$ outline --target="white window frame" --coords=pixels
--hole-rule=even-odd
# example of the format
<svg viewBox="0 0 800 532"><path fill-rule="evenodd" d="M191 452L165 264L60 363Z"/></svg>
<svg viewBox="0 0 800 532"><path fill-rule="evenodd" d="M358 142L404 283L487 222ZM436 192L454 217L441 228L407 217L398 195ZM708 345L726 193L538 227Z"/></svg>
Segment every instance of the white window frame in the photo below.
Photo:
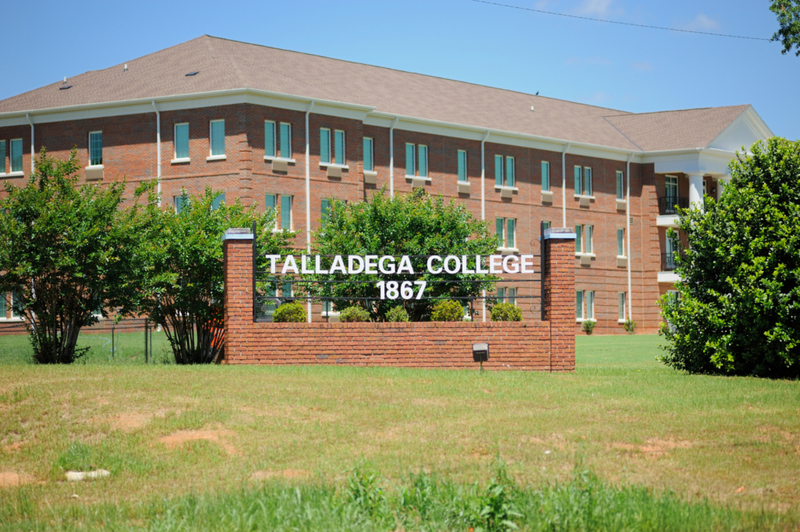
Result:
<svg viewBox="0 0 800 532"><path fill-rule="evenodd" d="M346 164L347 159L346 146L346 133L344 130L336 129L332 129L325 127L320 127L320 133L327 130L328 142L328 149L329 161L323 161L321 152L320 154L320 167L328 168L329 167L339 168L349 170L349 165ZM342 146L343 160L345 164L339 164L335 162L336 160L337 133L342 133ZM320 147L322 147L322 133L320 136Z"/></svg>
<svg viewBox="0 0 800 532"><path fill-rule="evenodd" d="M209 121L209 156L205 159L208 161L222 160L226 160L226 154L227 148L226 144L225 123L225 119L216 119ZM213 154L213 124L222 122L223 126L223 130L222 147L223 151L222 154Z"/></svg>
<svg viewBox="0 0 800 532"><path fill-rule="evenodd" d="M96 131L90 131L88 134L88 155L89 163L87 168L104 168L103 159L102 131L101 129ZM92 164L92 136L98 133L101 137L100 148L100 164Z"/></svg>
<svg viewBox="0 0 800 532"><path fill-rule="evenodd" d="M505 190L518 191L516 175L516 162L514 156L506 156L499 154L495 154L495 190L500 191ZM501 171L501 184L497 184L497 166L496 162L498 157L502 158ZM507 169L510 161L514 171L514 184L509 186L509 178Z"/></svg>
<svg viewBox="0 0 800 532"><path fill-rule="evenodd" d="M406 163L406 173L405 177L409 179L425 180L423 181L431 182L429 163L429 154L428 145L405 142L406 149L405 153ZM425 161L426 175L420 175L420 155L424 149ZM411 173L409 173L408 164L408 151L410 146L413 159L413 167Z"/></svg>
<svg viewBox="0 0 800 532"><path fill-rule="evenodd" d="M589 224L575 224L577 237L576 239L576 247L575 256L578 257L585 256L596 257L593 243L594 231L594 226ZM577 244L580 241L580 249L578 249Z"/></svg>
<svg viewBox="0 0 800 532"><path fill-rule="evenodd" d="M175 123L173 127L173 158L171 161L172 164L187 163L191 160L190 156L182 157L178 157L177 149L178 147L178 126L186 126L187 134L187 153L190 153L190 147L189 124L188 122L182 122L180 123Z"/></svg>
<svg viewBox="0 0 800 532"><path fill-rule="evenodd" d="M469 183L468 166L468 154L467 150L462 150L460 148L457 152L457 181L460 183ZM461 176L462 156L463 158L463 179L462 181Z"/></svg>
<svg viewBox="0 0 800 532"><path fill-rule="evenodd" d="M580 323L588 321L595 322L597 321L595 317L595 308L596 292L593 290L576 290L576 322ZM577 294L581 293L581 305L577 306Z"/></svg>
<svg viewBox="0 0 800 532"><path fill-rule="evenodd" d="M497 217L495 226L497 229L497 221L502 220L502 226L503 230L502 237L502 243L498 237L498 251L505 252L515 252L519 251L516 242L516 238L517 218ZM513 246L509 246L509 236L510 232L508 221L512 221L514 240Z"/></svg>
<svg viewBox="0 0 800 532"><path fill-rule="evenodd" d="M617 170L615 176L616 174L616 199L620 201L624 201L625 199L624 172L620 170Z"/></svg>
<svg viewBox="0 0 800 532"><path fill-rule="evenodd" d="M363 168L364 173L367 173L377 175L377 172L375 171L374 148L374 140L372 137L368 137L364 136L362 141L362 145L365 149L368 143L369 153L369 159L371 163L371 168L367 168L364 163ZM362 164L366 159L365 154L362 154Z"/></svg>
<svg viewBox="0 0 800 532"><path fill-rule="evenodd" d="M573 165L573 176L574 198L585 198L596 199L594 195L593 176L593 168L589 166ZM588 169L589 182L591 190L589 194L586 194L586 189L585 185L586 179L586 173ZM575 170L580 169L580 180L575 180ZM578 184L580 187L580 193L578 190Z"/></svg>
<svg viewBox="0 0 800 532"><path fill-rule="evenodd" d="M626 237L625 233L626 229L624 228L617 228L617 258L625 258L627 257L625 245L625 237ZM622 252L620 255L620 250Z"/></svg>
<svg viewBox="0 0 800 532"><path fill-rule="evenodd" d="M627 299L627 292L618 292L618 323L624 323L627 319L627 306L628 308Z"/></svg>
<svg viewBox="0 0 800 532"><path fill-rule="evenodd" d="M289 122L277 122L273 120L265 120L265 133L267 124L272 124L273 134L273 153L276 155L269 155L266 150L267 146L266 133L265 134L265 153L263 157L265 161L285 161L289 163L296 163L296 160L292 157L293 153L292 140L292 124ZM283 139L282 126L288 126L288 156L282 152L281 145L281 139Z"/></svg>

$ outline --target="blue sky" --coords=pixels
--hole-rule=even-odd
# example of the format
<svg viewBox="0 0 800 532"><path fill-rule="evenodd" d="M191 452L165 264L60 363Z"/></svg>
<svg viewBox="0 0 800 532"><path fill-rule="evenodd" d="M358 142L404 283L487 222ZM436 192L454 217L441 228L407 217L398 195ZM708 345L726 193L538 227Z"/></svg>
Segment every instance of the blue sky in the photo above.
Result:
<svg viewBox="0 0 800 532"><path fill-rule="evenodd" d="M309 0L242 2L237 0L180 2L143 0L134 2L36 0L10 3L3 8L4 31L0 34L2 78L0 100L86 71L109 67L205 34L454 79L635 112L743 104L751 103L775 135L800 140L800 56L780 54L780 43L718 37L596 22L484 4L473 0L319 1ZM776 17L768 10L769 0L686 0L636 2L632 0L496 0L505 4L630 23L766 38L777 29Z"/></svg>

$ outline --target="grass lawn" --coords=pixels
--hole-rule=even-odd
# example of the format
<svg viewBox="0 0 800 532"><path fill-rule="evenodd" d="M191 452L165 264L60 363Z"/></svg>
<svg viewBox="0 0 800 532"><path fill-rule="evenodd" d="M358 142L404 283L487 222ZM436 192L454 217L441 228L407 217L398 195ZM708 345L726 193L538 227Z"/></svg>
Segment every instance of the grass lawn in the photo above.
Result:
<svg viewBox="0 0 800 532"><path fill-rule="evenodd" d="M727 517L677 529L775 528L792 530L800 524L800 382L695 376L672 371L656 361L658 336L577 337L577 372L562 374L329 367L255 367L143 365L143 333L130 333L112 360L102 340L85 335L81 341L94 346L83 362L63 368L25 364L26 338L0 336L0 485L0 527L33 529L49 527L144 526L171 528L167 516L222 515L228 509L264 500L264 493L303 514L302 496L319 498L316 508L329 508L334 493L369 493L369 489L347 491L359 477L351 471L361 463L380 475L376 482L399 508L398 487L415 485L411 473L440 481L430 493L466 491L477 480L483 487L497 469L492 462L501 457L515 486L533 498L521 498L518 506L541 508L546 490L585 493L593 474L598 478L596 493L643 489L655 499L670 491L682 507L722 509ZM93 468L111 470L110 478L77 484L64 481L64 470ZM163 335L154 334L157 361L168 361ZM230 528L247 528L229 516ZM327 525L343 528L335 519Z"/></svg>

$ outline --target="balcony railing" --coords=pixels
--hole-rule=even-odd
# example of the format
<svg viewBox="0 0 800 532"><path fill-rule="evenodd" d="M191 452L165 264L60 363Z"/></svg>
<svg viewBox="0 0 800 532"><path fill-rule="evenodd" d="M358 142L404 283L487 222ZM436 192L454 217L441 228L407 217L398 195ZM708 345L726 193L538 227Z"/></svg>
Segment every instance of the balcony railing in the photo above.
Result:
<svg viewBox="0 0 800 532"><path fill-rule="evenodd" d="M661 271L672 271L676 269L676 258L680 252L676 251L674 252L661 253Z"/></svg>
<svg viewBox="0 0 800 532"><path fill-rule="evenodd" d="M673 196L658 197L659 211L659 215L669 215L678 213L677 207L685 209L689 207L689 198Z"/></svg>

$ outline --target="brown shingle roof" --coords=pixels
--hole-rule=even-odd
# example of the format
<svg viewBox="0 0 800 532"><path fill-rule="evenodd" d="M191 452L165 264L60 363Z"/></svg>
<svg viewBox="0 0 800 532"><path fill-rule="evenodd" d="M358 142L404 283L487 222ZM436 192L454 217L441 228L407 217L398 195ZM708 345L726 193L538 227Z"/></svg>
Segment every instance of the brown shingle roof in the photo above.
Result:
<svg viewBox="0 0 800 532"><path fill-rule="evenodd" d="M128 62L128 70L124 72L122 64L107 69L87 72L69 79L70 90L59 90L60 82L0 101L0 113L33 110L247 88L370 106L381 112L599 145L629 150L687 148L708 145L718 133L748 106L743 106L635 115L609 109L462 82L206 36L186 42ZM198 70L196 77L184 75Z"/></svg>

